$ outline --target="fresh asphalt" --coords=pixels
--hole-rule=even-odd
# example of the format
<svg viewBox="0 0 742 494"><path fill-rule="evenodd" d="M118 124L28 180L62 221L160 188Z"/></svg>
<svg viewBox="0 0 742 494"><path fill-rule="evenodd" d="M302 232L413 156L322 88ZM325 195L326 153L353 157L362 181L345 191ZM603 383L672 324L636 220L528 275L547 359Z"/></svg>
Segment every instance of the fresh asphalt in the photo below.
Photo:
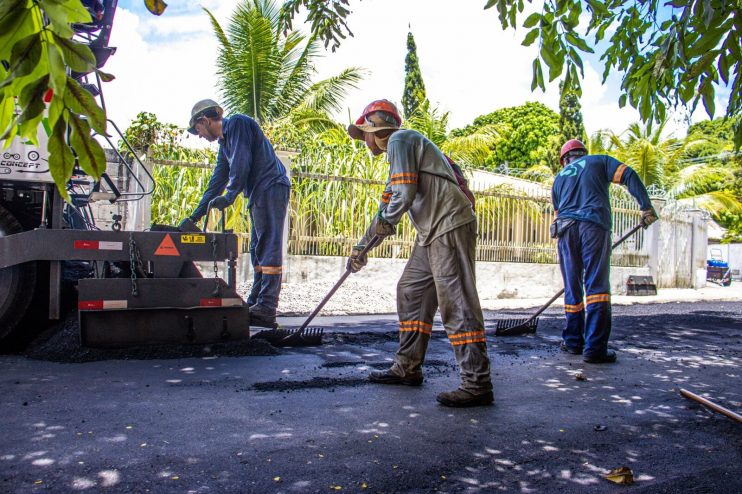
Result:
<svg viewBox="0 0 742 494"><path fill-rule="evenodd" d="M198 357L89 353L85 363L71 363L58 355L52 361L18 355L0 355L0 492L177 492L216 493L323 492L709 492L742 492L742 425L679 396L678 388L685 388L741 413L742 409L742 302L615 306L612 344L620 358L615 365L591 365L557 350L562 317L557 308L545 312L536 335L488 339L496 401L493 407L449 410L436 404L435 394L456 387L458 379L450 345L441 331L433 333L425 369L425 384L419 388L368 384L366 376L370 370L387 368L396 348L395 316L327 317L314 322L327 328L323 347L248 352L243 356L207 349ZM634 485L617 486L602 478L608 470L623 466L633 470ZM487 313L488 327L494 327L494 319L526 317L530 311ZM301 318L283 319L285 327L299 326Z"/></svg>

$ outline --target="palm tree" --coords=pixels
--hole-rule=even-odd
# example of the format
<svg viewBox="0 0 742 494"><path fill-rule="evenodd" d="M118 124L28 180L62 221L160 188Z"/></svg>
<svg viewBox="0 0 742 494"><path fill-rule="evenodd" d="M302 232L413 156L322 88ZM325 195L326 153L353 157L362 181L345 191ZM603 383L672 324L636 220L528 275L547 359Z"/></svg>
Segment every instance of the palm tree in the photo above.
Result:
<svg viewBox="0 0 742 494"><path fill-rule="evenodd" d="M289 31L284 34L286 26L281 22L281 11L272 0L245 0L236 7L225 31L209 10L204 9L210 17L212 26L219 42L217 64L225 108L229 111L250 115L262 125L268 125L282 120L300 124L312 129L324 130L333 125L328 113L340 109L342 101L350 89L354 89L362 78L362 70L355 67L346 69L336 76L317 82L311 81L315 71L312 61L321 51L321 43L315 32L308 36L296 31Z"/></svg>

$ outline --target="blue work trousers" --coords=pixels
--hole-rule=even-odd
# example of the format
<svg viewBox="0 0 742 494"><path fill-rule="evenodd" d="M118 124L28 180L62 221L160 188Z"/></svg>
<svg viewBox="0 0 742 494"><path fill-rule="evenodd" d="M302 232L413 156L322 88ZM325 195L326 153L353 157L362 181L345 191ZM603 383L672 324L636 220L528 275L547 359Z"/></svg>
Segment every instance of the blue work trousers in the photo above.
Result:
<svg viewBox="0 0 742 494"><path fill-rule="evenodd" d="M559 261L565 289L565 304L566 326L563 332L563 340L565 345L573 349L582 349L585 356L598 356L606 354L611 328L610 275L611 233L594 223L586 221L576 221L558 241Z"/></svg>
<svg viewBox="0 0 742 494"><path fill-rule="evenodd" d="M249 212L251 223L250 252L254 275L253 287L247 301L248 305L257 305L269 311L276 311L281 286L283 245L282 247L283 233L289 198L290 188L283 184L276 184L260 192L253 197Z"/></svg>

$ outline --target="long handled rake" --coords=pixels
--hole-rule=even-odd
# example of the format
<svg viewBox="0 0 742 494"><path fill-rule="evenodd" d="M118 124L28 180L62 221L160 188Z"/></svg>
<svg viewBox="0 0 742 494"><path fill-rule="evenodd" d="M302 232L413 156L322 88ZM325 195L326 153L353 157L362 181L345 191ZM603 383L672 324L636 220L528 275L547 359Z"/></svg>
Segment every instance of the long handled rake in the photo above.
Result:
<svg viewBox="0 0 742 494"><path fill-rule="evenodd" d="M535 333L537 329L538 317L558 298L562 296L565 290L563 288L558 292L545 304L536 311L530 318L524 319L520 319L498 320L496 325L495 332L495 336L511 336ZM639 223L626 233L612 245L611 250L615 249L619 245L639 230L643 226Z"/></svg>
<svg viewBox="0 0 742 494"><path fill-rule="evenodd" d="M278 329L270 331L264 331L254 336L254 338L262 338L268 340L272 345L280 347L288 347L311 346L321 345L324 328L307 328L311 322L350 275L352 272L348 266L345 272L328 293L311 313L299 329L293 330L288 330ZM380 236L374 236L365 248L360 252L359 257L363 257L382 240Z"/></svg>

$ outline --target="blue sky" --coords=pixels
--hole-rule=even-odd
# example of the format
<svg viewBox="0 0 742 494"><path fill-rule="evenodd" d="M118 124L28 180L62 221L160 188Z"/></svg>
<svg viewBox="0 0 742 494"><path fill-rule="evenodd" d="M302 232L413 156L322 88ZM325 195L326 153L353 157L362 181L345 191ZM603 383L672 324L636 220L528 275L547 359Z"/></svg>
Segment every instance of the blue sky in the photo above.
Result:
<svg viewBox="0 0 742 494"><path fill-rule="evenodd" d="M317 79L333 76L349 65L366 68L367 75L360 87L349 95L344 109L336 115L337 121L346 122L360 112L368 101L379 98L400 102L403 88L406 39L409 23L415 37L421 68L429 99L450 114L451 128L464 126L478 116L505 107L537 100L558 111L558 88L556 80L545 91L530 92L531 64L536 48L520 46L525 29L502 31L495 9L483 10L484 0L351 0L350 27L355 36L344 41L336 53L327 52L317 63ZM195 101L208 97L219 99L215 64L217 47L207 15L201 10L208 7L225 27L237 1L204 0L199 4L172 1L160 18L148 14L141 0L122 0L116 13L111 43L119 49L104 68L118 78L104 87L109 116L124 129L139 111L154 112L161 121L183 125L187 122L189 110ZM620 78L612 74L605 85L601 84L602 66L596 56L587 56L582 102L585 123L588 133L607 128L619 133L638 118L638 113L630 108L618 109ZM686 124L681 114L668 127L682 135ZM728 91L722 91L717 99L717 111L722 111ZM696 119L706 118L697 112ZM300 21L295 27L305 28Z"/></svg>

